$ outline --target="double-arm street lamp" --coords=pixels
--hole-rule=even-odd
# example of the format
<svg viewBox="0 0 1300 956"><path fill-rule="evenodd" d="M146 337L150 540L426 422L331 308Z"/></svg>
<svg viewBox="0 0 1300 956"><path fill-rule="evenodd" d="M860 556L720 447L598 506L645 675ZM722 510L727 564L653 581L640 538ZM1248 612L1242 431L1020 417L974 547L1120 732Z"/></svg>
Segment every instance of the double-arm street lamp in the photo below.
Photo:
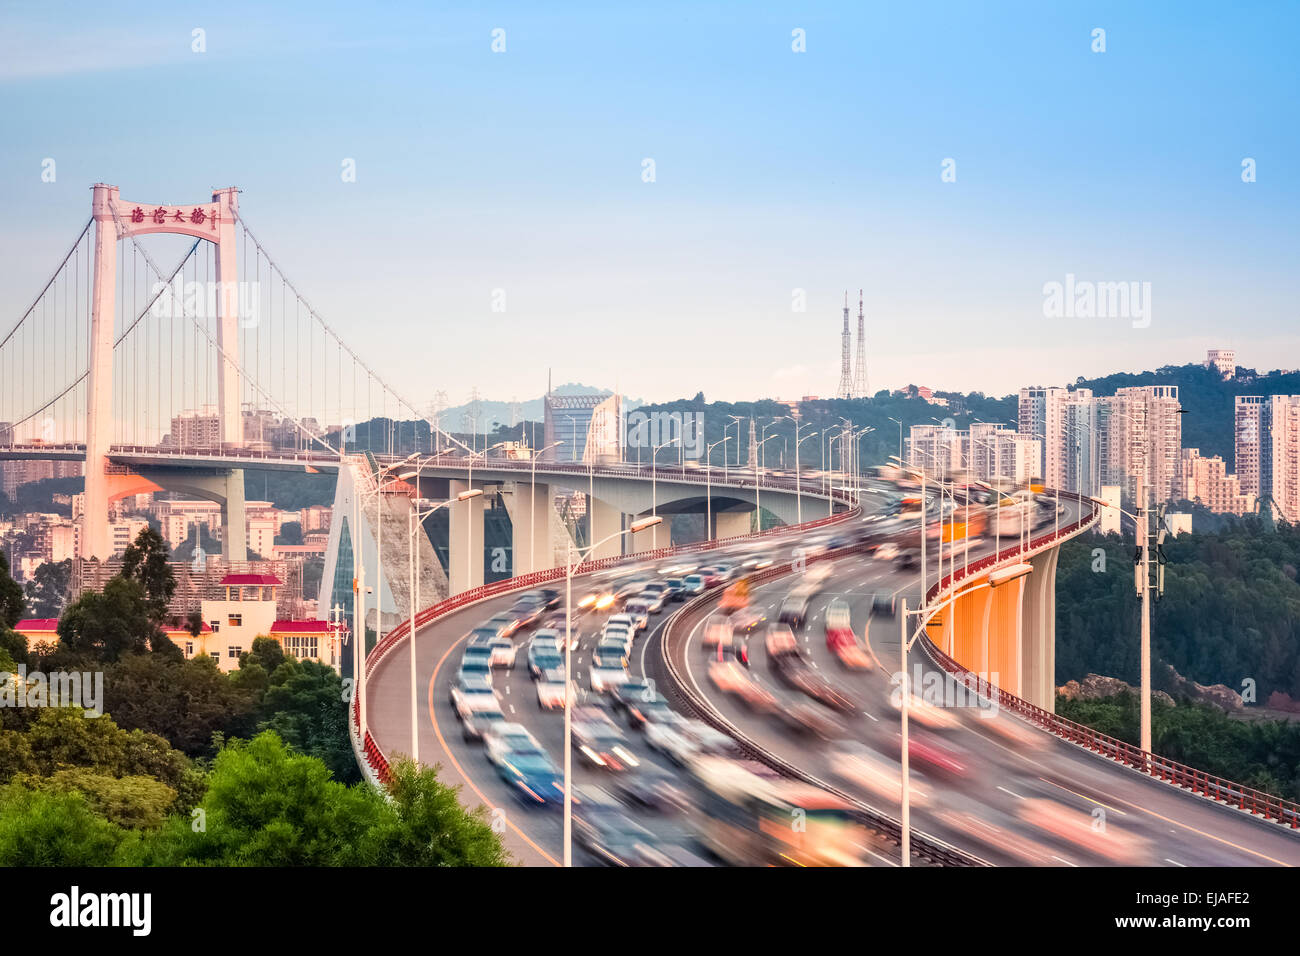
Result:
<svg viewBox="0 0 1300 956"><path fill-rule="evenodd" d="M633 521L628 529L613 533L581 550L579 560L574 563L574 550L571 538L567 543L565 611L565 653L564 674L565 684L564 703L563 862L564 867L572 867L572 791L571 780L572 746L571 706L575 684L571 670L572 624L572 579L578 569L600 545L619 537L632 534L657 525L663 520L657 515Z"/></svg>
<svg viewBox="0 0 1300 956"><path fill-rule="evenodd" d="M800 478L801 474L800 463L800 447L803 441L813 439L817 437L820 432L814 431L807 435L800 438L798 434L799 426L796 424L796 488L797 510L797 523L802 523L801 508L801 483ZM813 423L806 423L810 425Z"/></svg>
<svg viewBox="0 0 1300 956"><path fill-rule="evenodd" d="M720 444L724 446L724 483L727 479L725 466L726 456L725 444L731 440L731 436L727 435L722 440L706 445L706 540L712 540L714 536L713 529L714 523L711 508L711 452L713 448Z"/></svg>
<svg viewBox="0 0 1300 956"><path fill-rule="evenodd" d="M679 435L652 447L652 515L657 517L657 454L659 450L681 441L681 436ZM652 546L657 549L657 526L659 522L655 522L656 528L653 534Z"/></svg>
<svg viewBox="0 0 1300 956"><path fill-rule="evenodd" d="M1017 564L990 572L985 581L952 594L942 602L930 607L925 606L926 594L922 592L922 607L909 612L905 598L901 603L900 624L900 651L901 671L899 683L901 723L901 866L910 867L910 818L909 707L912 690L909 685L907 657L909 648L923 632L932 616L957 599L985 587L995 588L1031 573L1033 568L1028 564ZM912 616L920 619L913 634L908 635L908 621Z"/></svg>
<svg viewBox="0 0 1300 956"><path fill-rule="evenodd" d="M528 563L528 573L537 570L534 566L535 556L535 540L536 518L534 511L536 506L535 497L535 487L536 465L541 455L564 442L556 441L532 454L530 484L530 496L528 509L530 530L530 547ZM548 515L550 512L551 505L548 501Z"/></svg>
<svg viewBox="0 0 1300 956"><path fill-rule="evenodd" d="M777 435L768 436L758 443L758 449L759 454L755 462L755 482L756 504L756 530L761 532L762 528L761 495L761 478L759 473L760 467L760 463L765 457L763 446L765 446L766 442L777 438Z"/></svg>

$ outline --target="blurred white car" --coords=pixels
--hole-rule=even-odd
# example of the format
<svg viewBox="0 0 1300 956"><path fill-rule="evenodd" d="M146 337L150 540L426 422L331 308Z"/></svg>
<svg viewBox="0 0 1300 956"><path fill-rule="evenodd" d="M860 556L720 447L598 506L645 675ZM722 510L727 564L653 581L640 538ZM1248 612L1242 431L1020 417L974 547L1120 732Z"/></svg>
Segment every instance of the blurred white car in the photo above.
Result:
<svg viewBox="0 0 1300 956"><path fill-rule="evenodd" d="M612 666L608 667L594 666L590 669L590 686L592 691L599 694L605 694L630 680L629 672L623 666Z"/></svg>

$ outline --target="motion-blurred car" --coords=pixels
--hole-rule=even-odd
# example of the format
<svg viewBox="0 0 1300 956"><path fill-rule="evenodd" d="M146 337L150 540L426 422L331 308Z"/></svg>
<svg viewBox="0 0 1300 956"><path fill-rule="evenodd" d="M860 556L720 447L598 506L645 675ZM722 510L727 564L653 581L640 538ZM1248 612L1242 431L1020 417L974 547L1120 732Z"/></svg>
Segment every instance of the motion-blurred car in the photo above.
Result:
<svg viewBox="0 0 1300 956"><path fill-rule="evenodd" d="M494 696L491 700L481 699L481 695L473 695L465 698L456 709L461 722L463 738L467 741L479 740L492 725L506 721L498 700Z"/></svg>
<svg viewBox="0 0 1300 956"><path fill-rule="evenodd" d="M736 612L731 615L733 631L739 631L746 634L751 634L766 625L768 620L765 610L760 607L749 607Z"/></svg>
<svg viewBox="0 0 1300 956"><path fill-rule="evenodd" d="M778 672L789 686L821 704L843 714L858 714L861 710L861 703L855 695L838 686L813 669L801 658L803 663L782 668Z"/></svg>
<svg viewBox="0 0 1300 956"><path fill-rule="evenodd" d="M628 671L624 666L614 665L616 666L592 666L589 673L590 689L597 694L607 694L630 679Z"/></svg>
<svg viewBox="0 0 1300 956"><path fill-rule="evenodd" d="M787 595L781 605L778 615L778 621L795 629L801 628L806 620L809 603L809 595L801 590L796 590Z"/></svg>
<svg viewBox="0 0 1300 956"><path fill-rule="evenodd" d="M486 680L490 687L492 680L492 654L490 648L486 654L481 653L467 654L462 659L456 678L459 683L467 678L480 678Z"/></svg>
<svg viewBox="0 0 1300 956"><path fill-rule="evenodd" d="M592 661L594 667L616 667L624 668L628 666L631 651L628 640L615 634L600 641L592 652Z"/></svg>
<svg viewBox="0 0 1300 956"><path fill-rule="evenodd" d="M621 776L615 786L616 794L624 803L637 808L659 812L673 812L688 809L691 805L691 799L687 791L673 774L652 766L648 766L636 773Z"/></svg>
<svg viewBox="0 0 1300 956"><path fill-rule="evenodd" d="M893 617L896 612L896 599L893 594L886 592L874 592L872 598L872 609L873 613L881 614L886 616Z"/></svg>
<svg viewBox="0 0 1300 956"><path fill-rule="evenodd" d="M546 588L529 591L521 596L520 600L529 600L540 604L544 611L553 609L559 606L561 599L561 594L557 590Z"/></svg>
<svg viewBox="0 0 1300 956"><path fill-rule="evenodd" d="M583 795L575 808L573 832L575 840L601 863L608 866L628 867L646 865L663 865L659 861L665 858L656 849L657 840L651 832L628 816L613 797L597 788L583 788Z"/></svg>
<svg viewBox="0 0 1300 956"><path fill-rule="evenodd" d="M686 576L683 580L683 592L686 597L694 597L703 594L707 587L706 581L705 577L697 573Z"/></svg>
<svg viewBox="0 0 1300 956"><path fill-rule="evenodd" d="M561 668L554 668L542 672L536 682L536 690L539 706L544 710L563 709L566 687L568 688L571 700L576 696L571 684L565 680L565 671Z"/></svg>
<svg viewBox="0 0 1300 956"><path fill-rule="evenodd" d="M625 710L629 725L634 729L643 729L648 723L661 722L671 719L675 714L667 700L661 696L656 695L650 699L640 699L629 701Z"/></svg>
<svg viewBox="0 0 1300 956"><path fill-rule="evenodd" d="M705 652L710 654L715 653L718 647L730 645L733 637L733 624L731 618L722 614L716 613L709 616L706 620L701 641L701 645Z"/></svg>
<svg viewBox="0 0 1300 956"><path fill-rule="evenodd" d="M637 596L626 601L624 605L624 611L631 618L636 631L645 630L649 625L650 604Z"/></svg>
<svg viewBox="0 0 1300 956"><path fill-rule="evenodd" d="M470 674L456 678L450 689L450 702L460 717L472 709L482 709L492 706L499 706L499 697L492 685L490 679L481 674Z"/></svg>
<svg viewBox="0 0 1300 956"><path fill-rule="evenodd" d="M638 596L639 600L646 602L649 613L658 613L662 611L670 593L667 585L661 582L651 582L645 586Z"/></svg>
<svg viewBox="0 0 1300 956"><path fill-rule="evenodd" d="M612 615L607 619L602 627L601 634L602 638L612 631L624 631L631 634L635 631L635 621L632 616L626 613L618 613Z"/></svg>
<svg viewBox="0 0 1300 956"><path fill-rule="evenodd" d="M651 683L644 679L629 679L629 681L614 689L610 697L609 702L612 711L616 713L625 711L632 702L651 699L656 696L655 692Z"/></svg>
<svg viewBox="0 0 1300 956"><path fill-rule="evenodd" d="M563 643L565 630L565 622L562 615L557 625L553 627L549 617L544 626L535 631L533 639L542 638L554 640L561 654L563 654L564 647ZM577 651L580 644L580 634L575 622L571 632L569 651Z"/></svg>
<svg viewBox="0 0 1300 956"><path fill-rule="evenodd" d="M972 772L972 763L970 757L955 746L942 740L932 733L918 729L909 732L908 747L910 764L930 776L954 781L969 777Z"/></svg>
<svg viewBox="0 0 1300 956"><path fill-rule="evenodd" d="M582 708L582 718L574 722L572 727L574 743L578 751L591 766L612 771L621 771L636 768L641 764L628 747L626 737L622 729L605 715L590 713L591 708Z"/></svg>
<svg viewBox="0 0 1300 956"><path fill-rule="evenodd" d="M811 734L826 740L841 739L848 731L843 721L823 705L809 701L800 701L792 704L784 704L773 708L773 712L787 728L801 734Z"/></svg>
<svg viewBox="0 0 1300 956"><path fill-rule="evenodd" d="M483 742L486 755L489 761L496 764L509 752L524 752L530 750L544 752L534 736L520 723L503 721L487 727L483 735Z"/></svg>
<svg viewBox="0 0 1300 956"><path fill-rule="evenodd" d="M520 622L513 614L507 613L500 613L492 617L486 622L484 626L490 628L494 627L499 631L500 635L508 638L513 636L520 626Z"/></svg>
<svg viewBox="0 0 1300 956"><path fill-rule="evenodd" d="M507 610L506 615L513 623L509 633L512 634L521 628L529 627L540 621L543 611L543 606L536 602L520 599Z"/></svg>
<svg viewBox="0 0 1300 956"><path fill-rule="evenodd" d="M1123 832L1110 823L1100 828L1094 826L1094 818L1089 812L1073 809L1046 798L1034 798L1021 801L1019 812L1020 819L1055 838L1067 841L1085 853L1091 853L1114 865L1142 865L1150 862L1149 846L1145 840Z"/></svg>
<svg viewBox="0 0 1300 956"><path fill-rule="evenodd" d="M933 730L951 730L959 725L958 718L952 709L927 702L920 695L912 694L909 700L909 722L913 722ZM901 694L896 686L889 694L889 703L896 711L901 710Z"/></svg>
<svg viewBox="0 0 1300 956"><path fill-rule="evenodd" d="M559 649L552 643L539 644L535 643L529 646L528 657L529 674L535 679L539 678L544 671L556 669L563 669L563 656Z"/></svg>
<svg viewBox="0 0 1300 956"><path fill-rule="evenodd" d="M684 579L677 577L671 577L664 581L667 593L667 600L674 602L680 602L686 597Z"/></svg>
<svg viewBox="0 0 1300 956"><path fill-rule="evenodd" d="M514 669L518 648L509 638L501 637L493 640L490 645L491 653L491 666L495 668L501 667L510 670Z"/></svg>
<svg viewBox="0 0 1300 956"><path fill-rule="evenodd" d="M830 750L829 759L832 775L840 781L867 793L873 798L895 806L901 803L901 764L878 753L859 741L847 740L839 743ZM913 807L924 807L930 800L928 788L918 787L914 781L910 788L910 802Z"/></svg>
<svg viewBox="0 0 1300 956"><path fill-rule="evenodd" d="M844 667L851 670L868 671L874 668L874 661L858 643L851 622L851 614L848 604L839 598L830 603L826 612L825 633L826 645Z"/></svg>
<svg viewBox="0 0 1300 956"><path fill-rule="evenodd" d="M563 775L546 754L539 750L507 751L496 764L500 777L514 787L517 794L526 805L557 805L563 803Z"/></svg>
<svg viewBox="0 0 1300 956"><path fill-rule="evenodd" d="M773 694L754 680L743 665L730 656L725 654L708 665L708 678L720 692L733 696L756 712L767 713L777 709L777 701Z"/></svg>

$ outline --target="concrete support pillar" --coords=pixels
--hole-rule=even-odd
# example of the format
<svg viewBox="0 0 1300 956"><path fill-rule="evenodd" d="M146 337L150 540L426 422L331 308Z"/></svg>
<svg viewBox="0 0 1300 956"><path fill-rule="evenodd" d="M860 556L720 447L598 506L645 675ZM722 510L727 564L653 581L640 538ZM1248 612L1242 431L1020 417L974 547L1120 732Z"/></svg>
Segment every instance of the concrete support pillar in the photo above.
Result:
<svg viewBox="0 0 1300 956"><path fill-rule="evenodd" d="M514 559L514 572L515 576L554 567L554 551L551 526L555 510L553 506L552 490L549 485L539 483L535 485L529 482L516 482L514 486L512 520L512 539Z"/></svg>
<svg viewBox="0 0 1300 956"><path fill-rule="evenodd" d="M222 541L222 556L229 562L242 562L247 560L247 525L245 512L244 473L242 469L236 469L229 472L225 479L225 497L222 509L223 530Z"/></svg>
<svg viewBox="0 0 1300 956"><path fill-rule="evenodd" d="M751 516L750 512L729 512L715 512L713 517L714 529L714 536L719 539L750 534Z"/></svg>
<svg viewBox="0 0 1300 956"><path fill-rule="evenodd" d="M1055 696L1054 649L1055 627L1055 578L1059 549L1053 549L1031 559L1030 563L1034 570L1026 582L1024 594L1024 617L1025 627L1022 658L1022 671L1024 678L1021 696L1038 706L1048 710L1054 710Z"/></svg>
<svg viewBox="0 0 1300 956"><path fill-rule="evenodd" d="M449 553L448 566L450 582L450 593L454 595L482 585L484 580L484 495L462 501L447 506L450 512L449 527ZM454 497L470 488L467 481L451 480L449 497Z"/></svg>
<svg viewBox="0 0 1300 956"><path fill-rule="evenodd" d="M616 533L621 530L622 514L617 508L595 498L588 500L591 533L588 546ZM620 538L616 537L600 545L590 556L590 560L621 555L622 551Z"/></svg>
<svg viewBox="0 0 1300 956"><path fill-rule="evenodd" d="M987 676L989 680L1010 693L1021 696L1023 681L1022 657L1023 607L1022 595L1025 585L1025 579L1021 578L1002 585L992 591L989 612L989 646L987 668Z"/></svg>

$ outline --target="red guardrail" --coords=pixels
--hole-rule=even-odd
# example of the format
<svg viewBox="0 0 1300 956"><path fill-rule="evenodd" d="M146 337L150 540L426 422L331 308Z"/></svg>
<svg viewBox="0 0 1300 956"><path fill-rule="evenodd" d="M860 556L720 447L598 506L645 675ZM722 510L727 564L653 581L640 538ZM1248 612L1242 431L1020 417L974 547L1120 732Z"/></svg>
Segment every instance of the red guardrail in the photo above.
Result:
<svg viewBox="0 0 1300 956"><path fill-rule="evenodd" d="M1150 776L1295 829L1300 829L1300 804L1277 797L1142 750L1138 747L1057 715L1007 692L967 669L938 647L925 636L925 647L933 659L968 689L1029 721L1049 733ZM1009 558L1017 558L1028 552L1016 546L984 558L941 579L927 594L927 601L932 602L944 591L978 572ZM1027 550L1037 549L1077 533L1095 519L1097 510L1095 505L1089 515L1031 541ZM1083 501L1080 496L1062 492L1063 496Z"/></svg>
<svg viewBox="0 0 1300 956"><path fill-rule="evenodd" d="M585 562L581 566L581 573L586 574L622 564L632 564L713 549L745 541L755 540L795 531L807 531L848 520L861 514L859 507L800 524L780 526L753 533L633 553ZM438 618L480 601L516 590L522 590L565 578L568 566L561 566L510 578L468 590L430 606L416 615L416 629L422 628ZM367 678L387 653L409 634L409 619L394 627L367 655L365 669ZM378 779L387 783L390 767L387 759L367 729L362 749L369 764ZM352 714L352 729L359 733L360 713L359 698L354 695Z"/></svg>

